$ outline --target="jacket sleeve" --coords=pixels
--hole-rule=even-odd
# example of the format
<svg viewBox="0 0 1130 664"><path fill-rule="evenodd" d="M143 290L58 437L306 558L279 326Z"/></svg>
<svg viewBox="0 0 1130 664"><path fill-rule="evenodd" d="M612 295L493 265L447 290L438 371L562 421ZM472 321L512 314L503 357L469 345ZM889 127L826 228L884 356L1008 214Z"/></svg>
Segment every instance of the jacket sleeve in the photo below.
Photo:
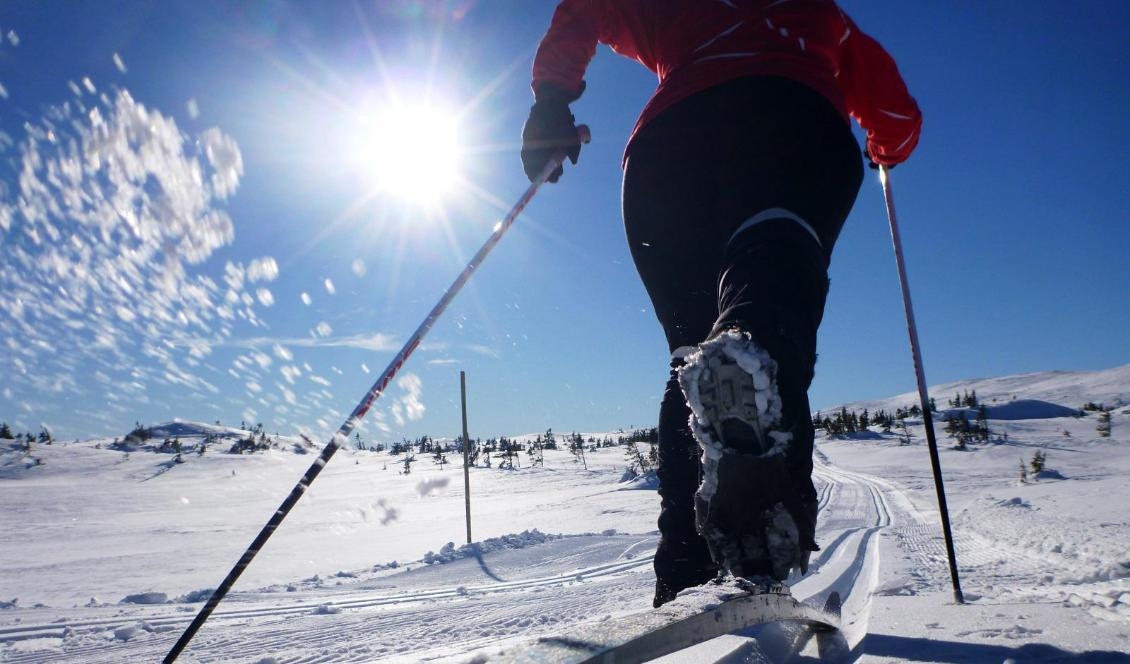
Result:
<svg viewBox="0 0 1130 664"><path fill-rule="evenodd" d="M874 162L890 166L906 160L918 144L923 119L916 102L910 95L894 61L879 43L858 29L845 14L846 29L841 41L840 70L837 76L850 114L867 131L867 153Z"/></svg>
<svg viewBox="0 0 1130 664"><path fill-rule="evenodd" d="M602 2L598 0L563 0L556 9L550 27L540 43L534 58L532 88L536 96L539 88L544 84L549 84L565 92L572 98L578 97L583 90L583 79L586 68L594 56L601 34Z"/></svg>

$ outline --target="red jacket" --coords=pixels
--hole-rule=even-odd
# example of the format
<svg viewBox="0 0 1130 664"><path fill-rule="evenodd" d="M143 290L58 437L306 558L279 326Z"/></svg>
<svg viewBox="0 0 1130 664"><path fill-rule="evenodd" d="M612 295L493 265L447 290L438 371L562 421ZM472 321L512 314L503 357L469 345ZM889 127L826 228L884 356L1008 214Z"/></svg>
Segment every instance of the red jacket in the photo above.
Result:
<svg viewBox="0 0 1130 664"><path fill-rule="evenodd" d="M578 92L587 66L600 42L608 45L617 53L636 60L658 75L659 86L636 124L633 134L660 112L688 96L737 77L756 75L784 76L801 82L824 94L845 116L850 115L867 131L867 149L874 161L891 166L906 159L918 143L922 115L900 76L894 61L876 41L864 34L832 0L562 0L556 10L550 27L540 44L533 64L533 88L547 82L567 91Z"/></svg>

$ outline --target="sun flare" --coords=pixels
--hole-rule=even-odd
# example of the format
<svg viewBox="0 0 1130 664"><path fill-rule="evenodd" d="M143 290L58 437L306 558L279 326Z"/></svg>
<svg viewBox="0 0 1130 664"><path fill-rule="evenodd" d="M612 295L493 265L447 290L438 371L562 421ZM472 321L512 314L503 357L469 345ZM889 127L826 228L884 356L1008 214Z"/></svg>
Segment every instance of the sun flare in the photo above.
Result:
<svg viewBox="0 0 1130 664"><path fill-rule="evenodd" d="M454 189L459 179L461 149L456 115L438 107L425 105L413 106L397 105L375 113L364 121L356 141L352 145L356 162L377 192L419 204L436 204Z"/></svg>

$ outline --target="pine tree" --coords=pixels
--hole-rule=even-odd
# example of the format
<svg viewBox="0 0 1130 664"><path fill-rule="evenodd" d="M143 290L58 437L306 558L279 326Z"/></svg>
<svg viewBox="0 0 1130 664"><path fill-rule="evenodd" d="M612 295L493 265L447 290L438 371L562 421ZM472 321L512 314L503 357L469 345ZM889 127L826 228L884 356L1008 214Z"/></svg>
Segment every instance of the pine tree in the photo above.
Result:
<svg viewBox="0 0 1130 664"><path fill-rule="evenodd" d="M4 439L11 440L15 438L15 437L7 422L3 422L0 426L0 439Z"/></svg>
<svg viewBox="0 0 1130 664"><path fill-rule="evenodd" d="M990 433L988 423L987 408L982 404L977 406L977 416L975 424L974 435L976 439L982 442L988 442Z"/></svg>
<svg viewBox="0 0 1130 664"><path fill-rule="evenodd" d="M544 456L543 451L545 447L545 443L543 437L539 434L529 446L527 452L531 460L531 467L538 466L544 467Z"/></svg>
<svg viewBox="0 0 1130 664"><path fill-rule="evenodd" d="M517 457L517 445L504 437L499 438L499 451L503 458L499 464L499 468L511 470L515 467L515 460Z"/></svg>
<svg viewBox="0 0 1130 664"><path fill-rule="evenodd" d="M1098 417L1097 431L1100 437L1105 438L1110 438L1112 426L1111 419L1111 412L1108 410L1103 410Z"/></svg>
<svg viewBox="0 0 1130 664"><path fill-rule="evenodd" d="M581 460L584 468L587 472L587 461L585 457L585 443L582 437L575 432L570 439L569 447L572 454Z"/></svg>
<svg viewBox="0 0 1130 664"><path fill-rule="evenodd" d="M646 458L641 452L635 440L629 440L626 444L625 458L628 462L628 470L636 474L642 474L647 472L650 467Z"/></svg>
<svg viewBox="0 0 1130 664"><path fill-rule="evenodd" d="M900 445L909 445L912 437L906 422L906 418L899 419L900 431Z"/></svg>

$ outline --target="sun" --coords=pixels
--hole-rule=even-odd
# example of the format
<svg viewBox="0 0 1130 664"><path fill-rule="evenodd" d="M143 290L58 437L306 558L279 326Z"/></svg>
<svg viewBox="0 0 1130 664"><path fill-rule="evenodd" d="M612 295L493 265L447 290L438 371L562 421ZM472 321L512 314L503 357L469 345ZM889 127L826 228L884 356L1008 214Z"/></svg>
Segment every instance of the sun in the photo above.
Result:
<svg viewBox="0 0 1130 664"><path fill-rule="evenodd" d="M436 205L455 189L460 180L462 147L459 140L458 118L456 114L441 107L427 104L396 104L374 111L363 119L351 145L354 159L363 176L376 193L419 205Z"/></svg>

